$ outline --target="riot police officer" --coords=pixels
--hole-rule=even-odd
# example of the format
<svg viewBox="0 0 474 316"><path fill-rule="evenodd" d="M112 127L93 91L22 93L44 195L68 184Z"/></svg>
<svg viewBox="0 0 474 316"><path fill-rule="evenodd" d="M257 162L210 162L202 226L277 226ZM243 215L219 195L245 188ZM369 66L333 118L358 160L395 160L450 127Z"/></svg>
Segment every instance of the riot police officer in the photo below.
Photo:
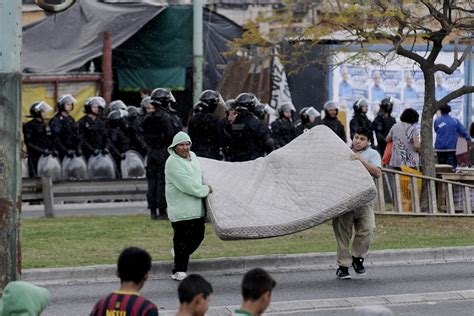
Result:
<svg viewBox="0 0 474 316"><path fill-rule="evenodd" d="M44 101L33 103L30 108L30 114L27 116L33 119L23 125L23 129L24 141L27 148L29 168L29 177L37 177L37 167L39 159L42 155L47 155L52 154L57 157L58 153L54 149L54 145L51 130L45 121L46 117L46 113L51 112L52 108Z"/></svg>
<svg viewBox="0 0 474 316"><path fill-rule="evenodd" d="M324 104L323 108L325 113L325 117L322 121L322 123L330 128L335 134L339 136L343 142L347 143L346 132L344 126L339 120L337 116L339 111L337 103L334 101L328 101Z"/></svg>
<svg viewBox="0 0 474 316"><path fill-rule="evenodd" d="M394 102L392 97L388 97L381 100L379 112L378 113L372 124L372 127L375 133L377 141L377 149L381 156L383 157L386 146L386 138L392 127L396 123L396 119L391 116L392 109L393 111Z"/></svg>
<svg viewBox="0 0 474 316"><path fill-rule="evenodd" d="M168 89L158 88L151 93L151 103L154 107L155 111L149 112L144 119L142 126L145 141L149 150L147 157L146 175L148 183L147 201L151 216L151 219L167 218L167 206L165 198L165 180L164 169L166 160L169 155L167 148L170 145L175 134L182 130L183 126L179 118L174 112L173 107L176 101L173 95Z"/></svg>
<svg viewBox="0 0 474 316"><path fill-rule="evenodd" d="M147 153L147 147L143 138L142 122L141 117L142 119L142 115L141 109L134 106L127 106L128 115L127 119L128 131L128 136L130 140L130 149L136 151L145 157Z"/></svg>
<svg viewBox="0 0 474 316"><path fill-rule="evenodd" d="M296 131L296 135L298 136L302 134L306 131L317 125L316 120L319 116L320 118L320 113L313 107L305 107L300 110L300 120L296 125L295 127Z"/></svg>
<svg viewBox="0 0 474 316"><path fill-rule="evenodd" d="M242 93L235 99L235 109L237 112L237 116L229 128L227 132L230 137L226 140L227 154L226 160L233 161L245 161L252 160L265 155L265 153L270 153L274 147L274 143L269 130L253 113L255 107L259 102L255 95L251 93Z"/></svg>
<svg viewBox="0 0 474 316"><path fill-rule="evenodd" d="M66 155L71 158L75 155L82 156L82 151L79 146L78 126L75 120L71 116L70 114L74 107L74 105L77 101L70 93L59 97L57 104L57 114L52 119L49 124L53 138L55 148L58 152L61 159Z"/></svg>
<svg viewBox="0 0 474 316"><path fill-rule="evenodd" d="M281 148L292 140L296 137L296 130L294 126L292 117L294 112L294 107L291 103L287 102L280 105L278 110L279 118L274 121L271 125L272 138L273 138L275 145L275 149Z"/></svg>
<svg viewBox="0 0 474 316"><path fill-rule="evenodd" d="M224 107L224 102L219 92L212 90L205 90L200 96L200 102L194 105L195 113L197 109L199 111L193 115L188 124L188 133L193 142L193 151L197 156L220 160L223 158L220 152L223 140L223 128L219 117L214 112L220 103Z"/></svg>
<svg viewBox="0 0 474 316"><path fill-rule="evenodd" d="M353 107L353 117L350 122L350 135L352 140L357 130L361 128L367 128L370 132L370 144L374 145L372 129L372 123L367 116L368 108L368 101L364 98L360 98L354 102Z"/></svg>
<svg viewBox="0 0 474 316"><path fill-rule="evenodd" d="M100 153L107 154L109 153L109 145L106 130L106 125L101 117L105 107L105 100L101 97L92 97L87 99L84 105L84 111L87 115L80 119L78 123L79 129L79 139L82 150L86 158L88 158L94 154L96 155Z"/></svg>
<svg viewBox="0 0 474 316"><path fill-rule="evenodd" d="M107 134L110 152L115 161L118 171L121 176L121 160L125 158L125 152L130 149L130 143L129 138L127 135L128 131L128 127L126 121L126 117L128 116L128 112L124 110L118 109L119 110L114 110L108 114L107 127Z"/></svg>

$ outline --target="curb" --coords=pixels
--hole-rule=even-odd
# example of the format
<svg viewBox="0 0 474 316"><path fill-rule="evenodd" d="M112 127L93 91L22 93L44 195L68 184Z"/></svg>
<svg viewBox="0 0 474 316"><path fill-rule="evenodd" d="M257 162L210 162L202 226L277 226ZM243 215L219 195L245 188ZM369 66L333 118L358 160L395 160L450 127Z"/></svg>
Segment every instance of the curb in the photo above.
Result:
<svg viewBox="0 0 474 316"><path fill-rule="evenodd" d="M318 270L334 268L335 264L336 252L329 253L284 254L241 257L191 260L188 269L193 272L206 274L208 272L223 274L242 274L251 268L260 267L270 271L301 270ZM367 266L411 264L424 264L465 261L474 261L474 245L465 247L454 247L432 248L391 250L371 251L365 261ZM52 283L86 282L103 281L115 278L116 265L92 265L94 266L75 267L28 269L23 271L22 280L31 282ZM172 261L153 261L151 273L153 278L157 279L168 277L171 272Z"/></svg>

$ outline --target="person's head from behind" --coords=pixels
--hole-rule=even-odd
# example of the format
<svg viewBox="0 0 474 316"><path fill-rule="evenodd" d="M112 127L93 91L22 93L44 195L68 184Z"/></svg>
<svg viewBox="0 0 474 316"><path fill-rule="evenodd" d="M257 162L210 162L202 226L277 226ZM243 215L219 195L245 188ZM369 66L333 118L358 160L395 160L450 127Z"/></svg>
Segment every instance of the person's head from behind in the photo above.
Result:
<svg viewBox="0 0 474 316"><path fill-rule="evenodd" d="M123 250L119 256L117 266L117 275L120 279L122 283L128 282L132 282L141 289L148 278L148 273L151 268L152 259L149 253L145 250L135 247L130 247Z"/></svg>
<svg viewBox="0 0 474 316"><path fill-rule="evenodd" d="M370 141L371 131L367 128L362 127L358 129L357 129L355 133L352 141L353 145L353 147L356 151L360 151L364 150L370 145Z"/></svg>
<svg viewBox="0 0 474 316"><path fill-rule="evenodd" d="M446 115L444 114L449 114L451 111L451 106L447 104L442 106L439 109L441 113L441 114Z"/></svg>
<svg viewBox="0 0 474 316"><path fill-rule="evenodd" d="M272 292L276 284L275 280L264 270L260 268L254 268L246 273L243 278L241 286L242 295L244 303L251 302L255 308L255 314L259 315L264 312L269 305L270 304Z"/></svg>
<svg viewBox="0 0 474 316"><path fill-rule="evenodd" d="M190 274L184 279L179 283L178 289L178 296L180 304L180 311L190 315L197 316L205 315L208 309L211 295L213 291L212 285L199 274Z"/></svg>
<svg viewBox="0 0 474 316"><path fill-rule="evenodd" d="M406 108L402 113L400 117L400 121L406 123L410 124L414 124L418 122L419 118L419 115L417 111L413 109L409 108Z"/></svg>

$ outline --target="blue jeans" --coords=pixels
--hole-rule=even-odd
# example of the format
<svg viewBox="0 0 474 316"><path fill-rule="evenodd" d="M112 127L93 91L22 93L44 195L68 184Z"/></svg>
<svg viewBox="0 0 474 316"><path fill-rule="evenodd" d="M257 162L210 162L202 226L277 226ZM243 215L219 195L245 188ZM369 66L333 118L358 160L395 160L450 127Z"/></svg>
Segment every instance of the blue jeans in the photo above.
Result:
<svg viewBox="0 0 474 316"><path fill-rule="evenodd" d="M456 152L454 151L448 151L442 152L438 151L437 154L438 160L438 164L447 164L451 165L454 170L457 166Z"/></svg>

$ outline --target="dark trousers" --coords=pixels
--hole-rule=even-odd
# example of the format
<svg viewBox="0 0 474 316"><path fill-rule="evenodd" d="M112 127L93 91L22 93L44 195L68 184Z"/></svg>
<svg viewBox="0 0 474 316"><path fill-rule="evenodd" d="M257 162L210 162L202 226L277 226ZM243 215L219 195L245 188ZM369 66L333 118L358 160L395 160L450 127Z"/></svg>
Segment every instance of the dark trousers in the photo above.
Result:
<svg viewBox="0 0 474 316"><path fill-rule="evenodd" d="M165 176L164 172L166 160L169 155L165 149L154 149L149 152L147 159L146 175L148 186L147 196L147 200L148 208L153 211L160 210L160 215L166 212L167 205L165 197Z"/></svg>
<svg viewBox="0 0 474 316"><path fill-rule="evenodd" d="M441 164L448 164L452 166L454 170L457 166L457 162L456 153L455 151L450 151L442 152L438 151L436 152L438 159L438 163Z"/></svg>
<svg viewBox="0 0 474 316"><path fill-rule="evenodd" d="M190 255L198 248L204 238L205 226L205 217L184 221L172 222L172 226L174 231L173 242L174 251L175 255L174 260L174 268L171 272L186 272L188 267L189 259Z"/></svg>

